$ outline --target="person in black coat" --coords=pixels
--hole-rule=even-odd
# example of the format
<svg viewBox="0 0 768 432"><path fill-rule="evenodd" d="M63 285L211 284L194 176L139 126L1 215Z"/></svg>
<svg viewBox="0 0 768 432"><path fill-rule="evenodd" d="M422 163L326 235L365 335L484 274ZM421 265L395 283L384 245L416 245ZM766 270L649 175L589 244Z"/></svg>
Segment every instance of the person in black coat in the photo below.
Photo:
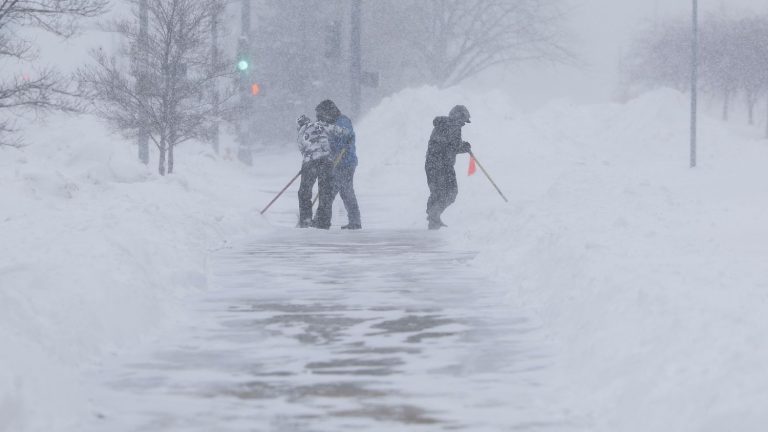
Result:
<svg viewBox="0 0 768 432"><path fill-rule="evenodd" d="M449 116L436 117L433 122L434 128L430 138L426 157L425 168L430 194L427 204L427 211L428 228L433 231L446 226L441 219L441 214L456 200L458 189L454 166L457 154L470 152L471 148L470 144L462 140L461 129L466 124L471 123L468 109L462 105L457 105L450 111Z"/></svg>

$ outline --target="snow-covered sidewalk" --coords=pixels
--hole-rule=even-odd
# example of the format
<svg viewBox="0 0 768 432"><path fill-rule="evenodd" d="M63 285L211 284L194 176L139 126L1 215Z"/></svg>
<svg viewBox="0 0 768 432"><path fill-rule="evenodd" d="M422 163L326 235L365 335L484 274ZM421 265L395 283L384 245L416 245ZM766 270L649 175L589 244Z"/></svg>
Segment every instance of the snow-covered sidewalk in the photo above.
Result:
<svg viewBox="0 0 768 432"><path fill-rule="evenodd" d="M211 266L213 290L197 303L194 322L163 337L147 356L133 357L126 366L101 372L101 383L91 393L95 403L93 421L76 428L80 431L296 431L345 431L446 430L455 428L490 432L520 428L531 431L581 430L558 402L548 380L548 367L553 363L537 322L498 301L505 290L467 265L475 254L450 247L437 233L420 230L373 230L361 232L323 232L282 228L273 233L252 237L215 254Z"/></svg>

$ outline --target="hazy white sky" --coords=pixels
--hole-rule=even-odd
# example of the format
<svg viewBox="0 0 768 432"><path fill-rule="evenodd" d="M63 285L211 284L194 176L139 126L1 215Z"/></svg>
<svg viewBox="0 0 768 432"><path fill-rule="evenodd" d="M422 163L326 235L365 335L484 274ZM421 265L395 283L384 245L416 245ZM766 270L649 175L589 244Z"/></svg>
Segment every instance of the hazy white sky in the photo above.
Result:
<svg viewBox="0 0 768 432"><path fill-rule="evenodd" d="M617 93L617 70L619 61L633 36L645 23L669 17L688 17L691 11L692 0L565 0L571 4L571 47L585 63L585 68L538 66L521 69L517 67L509 72L492 72L483 77L483 86L494 88L503 87L509 89L523 108L534 108L555 98L569 98L579 102L600 102L613 100ZM107 37L111 39L94 41L87 38L78 39L62 44L49 36L42 36L40 41L47 60L67 69L88 60L86 47L101 44L116 46L118 41L114 35L96 34L101 38ZM768 13L768 0L699 0L702 16L711 13L726 13L739 16L755 13Z"/></svg>
<svg viewBox="0 0 768 432"><path fill-rule="evenodd" d="M633 36L646 23L669 17L689 17L692 9L692 0L570 0L572 5L571 21L572 47L586 64L583 69L563 68L552 69L543 66L507 73L503 77L489 76L488 81L501 79L506 87L511 88L523 107L534 107L554 98L569 98L581 102L598 102L612 100L616 94L618 77L617 72L618 63ZM701 15L723 12L737 16L753 13L768 13L768 0L698 0Z"/></svg>

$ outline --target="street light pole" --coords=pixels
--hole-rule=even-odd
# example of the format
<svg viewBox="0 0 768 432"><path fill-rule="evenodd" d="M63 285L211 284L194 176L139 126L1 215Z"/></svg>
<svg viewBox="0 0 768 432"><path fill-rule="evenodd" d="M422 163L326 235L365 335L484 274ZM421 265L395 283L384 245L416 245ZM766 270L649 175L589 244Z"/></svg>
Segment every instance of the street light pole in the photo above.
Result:
<svg viewBox="0 0 768 432"><path fill-rule="evenodd" d="M692 23L692 60L691 83L691 131L690 135L691 139L690 148L690 167L693 168L697 166L697 132L698 96L699 42L698 15L698 0L693 0Z"/></svg>
<svg viewBox="0 0 768 432"><path fill-rule="evenodd" d="M251 47L250 41L251 37L251 0L242 0L241 7L241 35L238 42L239 66L239 109L237 125L238 147L238 159L243 163L247 165L252 165L251 139L252 139L251 132L252 99L248 91L250 84L250 79Z"/></svg>
<svg viewBox="0 0 768 432"><path fill-rule="evenodd" d="M362 66L361 39L361 14L362 16L361 6L362 0L352 0L351 21L350 67L351 95L352 115L355 117L360 114L361 106Z"/></svg>

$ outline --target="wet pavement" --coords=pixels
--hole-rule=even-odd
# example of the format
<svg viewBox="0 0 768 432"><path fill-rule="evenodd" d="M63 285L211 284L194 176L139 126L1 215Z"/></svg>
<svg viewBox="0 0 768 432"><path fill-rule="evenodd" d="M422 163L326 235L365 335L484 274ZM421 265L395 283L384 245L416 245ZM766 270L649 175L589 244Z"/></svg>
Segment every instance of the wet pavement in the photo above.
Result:
<svg viewBox="0 0 768 432"><path fill-rule="evenodd" d="M94 395L94 418L83 430L118 432L137 431L280 431L293 432L374 431L552 431L577 429L562 411L548 401L547 373L552 363L551 352L535 320L504 302L507 290L469 266L474 253L452 249L439 233L425 231L329 232L284 229L231 246L213 255L210 261L212 290L196 306L196 321L161 338L154 352L102 377L104 388Z"/></svg>

